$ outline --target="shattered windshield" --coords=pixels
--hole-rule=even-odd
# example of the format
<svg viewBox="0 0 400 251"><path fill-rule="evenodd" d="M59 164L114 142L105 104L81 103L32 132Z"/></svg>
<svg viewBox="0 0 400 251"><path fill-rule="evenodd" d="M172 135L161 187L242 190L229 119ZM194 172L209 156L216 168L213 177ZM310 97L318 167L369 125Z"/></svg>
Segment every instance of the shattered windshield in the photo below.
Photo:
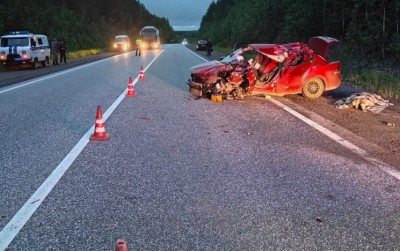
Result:
<svg viewBox="0 0 400 251"><path fill-rule="evenodd" d="M29 38L27 37L20 37L16 38L2 38L1 41L1 47L16 46L29 46Z"/></svg>
<svg viewBox="0 0 400 251"><path fill-rule="evenodd" d="M243 56L244 60L247 61L248 61L256 56L256 52L249 47L245 47L247 48L240 48L232 52L232 53L221 60L222 63L229 63L235 60L239 55Z"/></svg>
<svg viewBox="0 0 400 251"><path fill-rule="evenodd" d="M221 60L221 62L226 63L232 62L236 57L237 56L242 54L243 53L243 49L241 48L239 49L238 49L230 54L231 55L226 56L225 58Z"/></svg>

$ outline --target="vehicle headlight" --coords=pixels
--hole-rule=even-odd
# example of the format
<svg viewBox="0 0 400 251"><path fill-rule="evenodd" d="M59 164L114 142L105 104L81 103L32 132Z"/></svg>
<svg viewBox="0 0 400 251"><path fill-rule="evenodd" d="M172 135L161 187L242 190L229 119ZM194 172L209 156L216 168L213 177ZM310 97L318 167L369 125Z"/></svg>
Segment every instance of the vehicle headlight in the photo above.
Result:
<svg viewBox="0 0 400 251"><path fill-rule="evenodd" d="M113 47L116 48L117 48L117 44L114 43Z"/></svg>
<svg viewBox="0 0 400 251"><path fill-rule="evenodd" d="M21 51L22 55L26 55L26 51L24 50Z"/></svg>
<svg viewBox="0 0 400 251"><path fill-rule="evenodd" d="M6 52L2 51L0 53L0 58L3 59L5 58L5 53Z"/></svg>

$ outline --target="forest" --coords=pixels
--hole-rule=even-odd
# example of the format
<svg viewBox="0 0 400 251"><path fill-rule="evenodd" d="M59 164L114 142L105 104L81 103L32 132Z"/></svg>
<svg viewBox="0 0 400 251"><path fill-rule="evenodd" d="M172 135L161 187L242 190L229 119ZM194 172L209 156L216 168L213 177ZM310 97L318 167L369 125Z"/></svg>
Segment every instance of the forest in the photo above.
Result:
<svg viewBox="0 0 400 251"><path fill-rule="evenodd" d="M168 19L158 17L150 13L140 1L136 0L115 0L111 1L97 0L36 0L32 1L24 0L0 0L0 33L4 34L8 32L17 30L28 31L38 34L44 34L51 38L57 38L66 40L69 51L81 50L97 48L105 48L109 47L114 36L120 34L128 34L133 40L137 37L141 28L147 25L151 25L160 29L161 42L169 42L174 36L174 32L170 24Z"/></svg>
<svg viewBox="0 0 400 251"><path fill-rule="evenodd" d="M202 20L199 32L200 37L210 39L215 43L226 47L239 43L274 43L307 42L309 37L322 35L337 38L344 44L350 53L378 58L389 58L400 62L400 39L399 30L400 8L400 0L245 0L215 0L210 6Z"/></svg>

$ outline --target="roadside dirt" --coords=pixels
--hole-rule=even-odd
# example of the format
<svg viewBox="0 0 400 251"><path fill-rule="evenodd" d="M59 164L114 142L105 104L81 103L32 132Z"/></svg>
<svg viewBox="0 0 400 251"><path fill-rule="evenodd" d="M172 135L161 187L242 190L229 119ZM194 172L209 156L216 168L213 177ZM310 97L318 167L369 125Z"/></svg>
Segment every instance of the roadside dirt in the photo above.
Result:
<svg viewBox="0 0 400 251"><path fill-rule="evenodd" d="M367 90L357 90L352 88L349 84L344 81L338 89L324 93L323 97L316 99L308 99L300 95L288 95L283 97L291 102L307 109L312 112L317 114L326 119L337 125L336 127L342 127L340 131L339 135L346 135L345 139L358 146L370 153L373 157L378 158L387 163L400 170L400 100L389 100L393 105L389 106L379 113L366 112L354 108L344 109L337 109L333 104L338 100L342 98L348 97L352 94ZM340 129L333 126L333 131L337 131ZM303 114L302 109L297 109Z"/></svg>

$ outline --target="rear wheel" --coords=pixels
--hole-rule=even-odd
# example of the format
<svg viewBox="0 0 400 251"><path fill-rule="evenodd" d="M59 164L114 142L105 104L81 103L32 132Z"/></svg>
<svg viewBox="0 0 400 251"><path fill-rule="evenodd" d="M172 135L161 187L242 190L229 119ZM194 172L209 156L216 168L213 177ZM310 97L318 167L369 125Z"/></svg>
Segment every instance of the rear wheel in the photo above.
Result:
<svg viewBox="0 0 400 251"><path fill-rule="evenodd" d="M324 91L324 85L323 81L319 78L310 78L304 83L302 91L303 96L307 97L308 98L317 98L321 96Z"/></svg>

